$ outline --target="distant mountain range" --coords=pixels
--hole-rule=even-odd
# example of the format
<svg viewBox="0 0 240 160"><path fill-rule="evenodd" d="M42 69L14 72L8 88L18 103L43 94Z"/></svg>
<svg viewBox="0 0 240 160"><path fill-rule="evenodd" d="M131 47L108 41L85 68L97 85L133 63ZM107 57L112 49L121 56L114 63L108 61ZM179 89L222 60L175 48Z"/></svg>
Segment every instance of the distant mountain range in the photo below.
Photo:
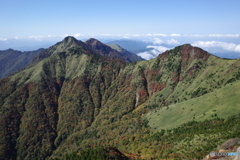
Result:
<svg viewBox="0 0 240 160"><path fill-rule="evenodd" d="M240 115L236 115L240 112L239 104L240 100L240 59L229 60L220 58L212 55L200 48L185 44L165 52L153 59L146 61L117 45L106 45L95 39L90 39L84 42L77 40L72 37L66 37L63 41L59 42L38 54L33 61L11 76L0 80L0 159L83 159L87 157L93 159L200 159L214 150L223 142L231 138L237 138L240 134L239 127Z"/></svg>
<svg viewBox="0 0 240 160"><path fill-rule="evenodd" d="M142 42L144 41L131 40L123 39L121 40L116 40L107 42L108 45L112 45L116 44L128 50L129 51L134 53L137 54L141 52L148 51L152 49L148 49L147 46L152 45L153 45L152 43Z"/></svg>
<svg viewBox="0 0 240 160"><path fill-rule="evenodd" d="M85 43L89 46L97 53L103 56L115 58L118 58L130 63L133 62L137 61L144 60L144 59L140 57L135 54L128 51L122 48L118 45L106 45L95 39L92 38L88 40Z"/></svg>
<svg viewBox="0 0 240 160"><path fill-rule="evenodd" d="M34 58L45 49L39 49L35 51L31 51L25 52L18 51L11 49L7 49L9 50L1 51L0 52L0 79L5 77L9 75L11 73L21 68L30 63L33 59Z"/></svg>
<svg viewBox="0 0 240 160"><path fill-rule="evenodd" d="M58 41L56 40L50 40L52 41L45 40L41 41L43 40L29 39L18 39L17 37L14 39L8 39L0 41L0 50L6 50L10 48L13 48L14 50L23 51L21 52L28 51L32 51L36 50L40 48L47 48L51 46Z"/></svg>

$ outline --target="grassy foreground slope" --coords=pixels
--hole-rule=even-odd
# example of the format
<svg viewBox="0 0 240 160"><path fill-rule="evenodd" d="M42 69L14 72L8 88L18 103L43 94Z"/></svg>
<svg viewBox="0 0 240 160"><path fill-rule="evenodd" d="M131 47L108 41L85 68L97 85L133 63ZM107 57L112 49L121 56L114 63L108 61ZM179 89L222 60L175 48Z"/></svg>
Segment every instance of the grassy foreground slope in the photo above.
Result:
<svg viewBox="0 0 240 160"><path fill-rule="evenodd" d="M203 121L207 119L211 119L217 117L226 119L229 115L233 115L240 112L240 106L239 108L240 100L239 96L240 92L240 81L236 81L225 86L213 92L206 94L202 96L178 103L167 106L160 109L149 112L145 117L149 120L149 124L152 128L156 128L159 132L162 129L171 129L177 127L182 124L192 120L199 121Z"/></svg>

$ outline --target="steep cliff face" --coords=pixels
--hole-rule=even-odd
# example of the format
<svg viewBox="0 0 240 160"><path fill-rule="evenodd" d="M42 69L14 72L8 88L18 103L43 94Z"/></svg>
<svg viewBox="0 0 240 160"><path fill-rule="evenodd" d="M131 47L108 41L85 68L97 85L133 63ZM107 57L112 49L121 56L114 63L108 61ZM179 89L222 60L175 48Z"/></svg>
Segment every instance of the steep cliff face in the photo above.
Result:
<svg viewBox="0 0 240 160"><path fill-rule="evenodd" d="M134 63L128 63L123 60L113 56L112 51L108 52L108 48L100 49L97 47L104 45L94 39L84 43L68 37L61 42L48 49L36 59L35 63L29 68L10 77L0 80L0 143L0 159L35 159L33 158L43 159L53 156L58 157L75 149L105 144L111 144L124 148L127 143L126 138L134 141L137 137L139 138L147 133L145 124L141 117L151 109L162 107L206 94L218 88L232 78L239 80L239 71L235 68L240 66L239 60L223 60L213 56L198 48L188 45L184 45L168 51L149 61L141 61ZM229 66L225 67L227 63Z"/></svg>

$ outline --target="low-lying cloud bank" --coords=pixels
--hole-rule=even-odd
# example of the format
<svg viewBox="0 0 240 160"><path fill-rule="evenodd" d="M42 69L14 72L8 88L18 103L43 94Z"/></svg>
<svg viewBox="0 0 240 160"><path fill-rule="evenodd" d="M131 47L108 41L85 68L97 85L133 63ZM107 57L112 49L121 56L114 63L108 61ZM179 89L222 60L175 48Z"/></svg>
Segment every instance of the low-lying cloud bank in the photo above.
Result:
<svg viewBox="0 0 240 160"><path fill-rule="evenodd" d="M157 57L158 55L166 51L167 50L171 49L163 46L147 46L147 48L152 48L152 50L139 53L138 54L138 55L147 60Z"/></svg>
<svg viewBox="0 0 240 160"><path fill-rule="evenodd" d="M180 44L177 40L173 39L161 40L163 39L158 38L154 38L152 43L154 44L152 45L150 45L145 48L150 49L151 49L151 50L139 53L137 54L143 58L148 60L156 57L160 54L166 51L167 50L172 49L168 47L166 47L166 45L168 46L172 46L172 45L174 46Z"/></svg>
<svg viewBox="0 0 240 160"><path fill-rule="evenodd" d="M240 44L230 43L223 42L219 41L198 41L191 44L194 46L195 46L203 48L220 48L227 51L240 52Z"/></svg>

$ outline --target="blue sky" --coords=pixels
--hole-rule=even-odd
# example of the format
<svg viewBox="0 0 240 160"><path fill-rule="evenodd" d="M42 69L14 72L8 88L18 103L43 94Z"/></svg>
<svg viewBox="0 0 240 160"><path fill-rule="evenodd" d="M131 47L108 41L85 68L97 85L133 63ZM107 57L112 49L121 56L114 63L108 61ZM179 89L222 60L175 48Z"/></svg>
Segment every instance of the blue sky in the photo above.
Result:
<svg viewBox="0 0 240 160"><path fill-rule="evenodd" d="M74 36L79 39L83 39L92 37L97 38L116 38L114 39L129 38L150 41L159 46L165 43L175 45L179 45L185 43L190 43L203 48L211 52L222 52L226 51L240 53L240 0L100 0L42 0L0 0L0 50L9 47L14 48L9 40L13 39L19 41L25 39L36 41L61 41L65 36L70 35ZM25 45L30 44L28 40ZM161 48L160 52L165 48Z"/></svg>
<svg viewBox="0 0 240 160"><path fill-rule="evenodd" d="M160 33L169 34L173 33L184 34L232 34L239 33L240 27L240 0L152 0L93 0L89 1L85 0L43 0L39 1L27 0L0 0L0 19L1 23L0 30L0 38L9 38L17 36L22 38L32 36L42 36L53 35L58 36L68 34L74 34L78 33L85 34L139 34Z"/></svg>

